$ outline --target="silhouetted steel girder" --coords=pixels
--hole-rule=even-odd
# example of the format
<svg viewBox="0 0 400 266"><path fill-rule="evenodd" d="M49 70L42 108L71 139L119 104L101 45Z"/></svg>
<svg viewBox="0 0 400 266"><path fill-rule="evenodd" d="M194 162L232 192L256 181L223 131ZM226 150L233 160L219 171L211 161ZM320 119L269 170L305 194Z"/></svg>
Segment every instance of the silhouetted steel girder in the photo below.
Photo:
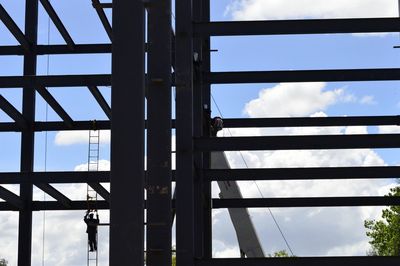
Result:
<svg viewBox="0 0 400 266"><path fill-rule="evenodd" d="M258 83L298 82L310 82L323 81L330 82L353 81L372 81L399 80L400 69L396 68L386 68L384 69L353 69L331 70L312 70L266 71L238 72L217 72L205 73L205 82L212 84ZM52 87L89 86L111 86L111 75L105 74L103 75L65 75L43 76L8 76L0 77L0 88L17 88L26 86L35 87L39 86ZM175 78L173 74L173 85L175 85Z"/></svg>
<svg viewBox="0 0 400 266"><path fill-rule="evenodd" d="M38 185L36 184L59 183L94 183L99 182L103 183L110 182L110 171L71 171L69 172L34 172L30 173L20 172L9 172L11 173L3 172L0 173L0 184L31 184Z"/></svg>
<svg viewBox="0 0 400 266"><path fill-rule="evenodd" d="M28 87L33 88L42 86L43 87L73 87L80 86L84 87L89 86L111 86L111 75L107 74L99 74L95 75L63 75L41 76L4 76L0 77L0 88L15 88Z"/></svg>
<svg viewBox="0 0 400 266"><path fill-rule="evenodd" d="M110 183L110 171L69 171L63 172L59 171L57 172L34 172L30 173L18 172L0 172L0 184L34 184L34 185L38 184L49 183L54 184L59 183L63 183L67 184L72 183ZM172 172L172 181L175 181L175 169Z"/></svg>
<svg viewBox="0 0 400 266"><path fill-rule="evenodd" d="M11 118L15 121L15 124L20 130L28 128L28 124L27 122L21 113L8 101L0 94L0 109L1 109Z"/></svg>
<svg viewBox="0 0 400 266"><path fill-rule="evenodd" d="M385 125L400 125L400 116L396 115L394 116L363 116L329 117L295 117L273 118L224 118L224 128L233 128L238 127L243 128L254 127L258 128L267 127L314 127L337 126L362 126Z"/></svg>
<svg viewBox="0 0 400 266"><path fill-rule="evenodd" d="M50 211L51 210L55 211L60 210L87 210L87 201L71 201L71 203L70 207L66 207L65 205L60 202L56 201L33 201L32 204L32 211L39 211L46 210ZM7 202L0 202L0 211L19 211L19 208L18 208ZM109 203L103 200L98 200L96 204L97 209L102 210L108 210L109 208Z"/></svg>
<svg viewBox="0 0 400 266"><path fill-rule="evenodd" d="M68 45L38 45L31 47L31 51L38 55L55 54L53 55L60 54L92 54L111 53L111 44L75 44L72 51ZM7 46L0 46L0 55L24 55L25 51L21 45L11 45Z"/></svg>
<svg viewBox="0 0 400 266"><path fill-rule="evenodd" d="M65 27L54 9L51 4L48 0L40 0L40 2L59 32L67 44L68 48L73 51L75 44L73 40Z"/></svg>
<svg viewBox="0 0 400 266"><path fill-rule="evenodd" d="M400 32L400 20L397 18L356 18L354 19L317 19L295 20L279 20L257 21L230 21L202 23L194 23L194 32L195 36L235 36L258 35L282 35L307 34L363 33L390 32Z"/></svg>
<svg viewBox="0 0 400 266"><path fill-rule="evenodd" d="M400 197L388 197L384 196L368 197L334 197L290 198L258 198L236 199L212 199L213 209L226 208L281 208L304 207L350 207L373 206L395 206L400 205ZM71 201L71 206L67 207L62 203L58 201L32 201L32 211L47 210L87 210L87 201ZM7 202L0 202L0 210L17 210L17 207ZM103 200L97 200L97 209L109 209L109 205L107 201ZM172 207L175 208L175 203L172 199Z"/></svg>
<svg viewBox="0 0 400 266"><path fill-rule="evenodd" d="M20 30L18 26L10 16L1 4L0 6L0 19L12 34L21 45L25 51L29 51L30 49L30 44L23 32Z"/></svg>
<svg viewBox="0 0 400 266"><path fill-rule="evenodd" d="M384 125L400 125L400 116L378 116L334 117L301 117L279 118L228 118L224 119L224 128L247 127L255 127L259 128L266 127L311 127L340 126L361 126ZM35 122L34 127L34 131L51 131L74 130L88 130L93 128L93 121L74 121L73 127L69 127L62 122L52 121L46 122ZM14 123L10 122L0 123L0 132L15 131L21 131L20 127ZM101 130L110 129L111 126L110 121L104 120L96 121L96 127ZM175 120L172 120L172 128L175 128Z"/></svg>
<svg viewBox="0 0 400 266"><path fill-rule="evenodd" d="M35 122L32 129L36 132L47 131L60 131L81 130L89 130L93 129L93 121L74 121L72 127L70 127L61 121L50 121L46 122ZM0 124L0 132L20 132L21 128L15 123L11 122L4 122ZM108 130L111 128L110 121L96 121L96 128L99 130Z"/></svg>
<svg viewBox="0 0 400 266"><path fill-rule="evenodd" d="M71 201L71 207L66 208L64 205L59 202L55 201L48 201L44 202L38 201L33 201L32 206L32 210L34 211L47 210L87 210L88 206L88 205L87 201ZM109 204L107 201L103 200L98 200L96 203L96 208L100 210L101 209L109 209Z"/></svg>
<svg viewBox="0 0 400 266"><path fill-rule="evenodd" d="M105 201L109 202L110 197L110 193L100 184L96 182L91 182L87 184L100 195Z"/></svg>
<svg viewBox="0 0 400 266"><path fill-rule="evenodd" d="M57 114L63 120L67 127L72 127L73 125L73 121L71 117L69 115L61 106L57 101L45 87L39 86L35 88L37 91L41 96L50 106Z"/></svg>
<svg viewBox="0 0 400 266"><path fill-rule="evenodd" d="M318 135L296 136L279 136L235 137L201 138L195 139L195 148L200 151L229 151L252 150L297 150L320 149L351 149L374 148L400 148L400 134L365 134L363 135Z"/></svg>
<svg viewBox="0 0 400 266"><path fill-rule="evenodd" d="M109 119L111 119L111 108L106 101L97 87L98 86L88 86L89 90L100 106Z"/></svg>
<svg viewBox="0 0 400 266"><path fill-rule="evenodd" d="M380 69L343 69L321 70L295 70L273 71L252 71L230 72L213 72L205 74L205 82L212 84L227 84L250 83L269 83L292 82L317 82L321 81L328 82L375 81L380 81L399 80L400 74L400 68L382 68Z"/></svg>
<svg viewBox="0 0 400 266"><path fill-rule="evenodd" d="M254 198L232 199L212 199L213 209L224 208L270 208L315 207L334 207L367 206L389 206L400 205L400 197L374 196L367 197L366 195L362 197L303 197L293 198L295 197L287 198Z"/></svg>
<svg viewBox="0 0 400 266"><path fill-rule="evenodd" d="M1 186L0 187L0 198L4 200L8 203L15 208L21 209L24 207L24 203L19 196L5 188Z"/></svg>
<svg viewBox="0 0 400 266"><path fill-rule="evenodd" d="M110 23L107 17L99 0L92 0L93 7L94 7L103 26L110 40L112 40L112 28Z"/></svg>
<svg viewBox="0 0 400 266"><path fill-rule="evenodd" d="M400 166L369 166L367 167L326 167L304 168L279 168L253 169L249 168L241 169L210 169L204 170L204 175L211 181L241 181L264 180L313 180L318 179L323 180L330 179L369 179L392 178L398 178L400 175Z"/></svg>
<svg viewBox="0 0 400 266"><path fill-rule="evenodd" d="M71 200L59 191L50 185L45 183L43 184L35 184L35 186L36 186L47 194L54 198L66 208L70 208L71 206Z"/></svg>
<svg viewBox="0 0 400 266"><path fill-rule="evenodd" d="M200 260L196 260L195 266L322 266L320 265L329 266L335 266L339 265L344 266L364 266L368 265L391 266L397 266L400 262L400 257L389 257L367 256L356 256L352 257L304 257L282 258L232 258Z"/></svg>

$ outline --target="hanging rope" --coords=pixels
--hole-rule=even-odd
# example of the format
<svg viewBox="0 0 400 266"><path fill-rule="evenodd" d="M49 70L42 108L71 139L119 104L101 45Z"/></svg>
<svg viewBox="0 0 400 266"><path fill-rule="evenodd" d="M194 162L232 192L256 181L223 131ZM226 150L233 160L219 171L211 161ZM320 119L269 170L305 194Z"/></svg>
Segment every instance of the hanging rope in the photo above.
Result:
<svg viewBox="0 0 400 266"><path fill-rule="evenodd" d="M288 249L292 256L294 256L294 253L283 231L280 226L271 209L269 208L267 208L274 222ZM221 117L223 118L223 116L221 110L218 105L215 99L211 93L212 102L213 101ZM256 181L254 179L253 181L254 183L261 197L261 198L265 198L263 194ZM244 163L246 168L250 168L249 167L246 160L245 159L243 154L240 150L239 153ZM231 137L232 135L232 134L228 127L227 130L229 133Z"/></svg>
<svg viewBox="0 0 400 266"><path fill-rule="evenodd" d="M42 239L42 266L46 265L45 264L45 248L46 218L46 212L44 209L43 214L43 218ZM45 131L44 134L44 147L44 172L48 171L47 170L47 161L48 141L48 131ZM51 44L50 43L50 16L48 16L47 31L47 45ZM48 53L47 57L46 66L46 74L49 75L50 69L50 56ZM45 122L48 122L48 104L46 101L45 108ZM46 194L47 193L43 192L43 201L46 201Z"/></svg>

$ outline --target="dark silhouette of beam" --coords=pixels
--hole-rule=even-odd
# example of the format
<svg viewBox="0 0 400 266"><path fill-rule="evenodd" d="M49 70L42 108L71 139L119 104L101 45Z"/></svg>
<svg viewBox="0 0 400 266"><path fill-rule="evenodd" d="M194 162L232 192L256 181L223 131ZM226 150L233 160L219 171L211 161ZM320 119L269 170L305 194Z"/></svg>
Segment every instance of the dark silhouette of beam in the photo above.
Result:
<svg viewBox="0 0 400 266"><path fill-rule="evenodd" d="M21 113L10 103L1 95L0 96L0 107L8 116L14 120L16 124L19 128L24 129L28 128L28 124L27 122Z"/></svg>
<svg viewBox="0 0 400 266"><path fill-rule="evenodd" d="M57 14L51 4L48 0L40 0L41 3L44 8L48 14L59 32L65 41L69 49L73 50L75 45L75 44L73 40L65 27Z"/></svg>
<svg viewBox="0 0 400 266"><path fill-rule="evenodd" d="M93 7L94 7L97 13L104 28L110 40L112 41L113 37L112 28L110 23L103 9L102 3L101 5L99 1L100 0L92 0Z"/></svg>
<svg viewBox="0 0 400 266"><path fill-rule="evenodd" d="M387 32L400 32L400 23L399 18L351 18L349 19L316 19L294 20L278 20L256 21L231 21L200 23L195 23L194 28L195 36L237 36L260 35L273 35L306 34L325 34L348 33L364 33Z"/></svg>
<svg viewBox="0 0 400 266"><path fill-rule="evenodd" d="M111 109L107 102L102 95L97 86L88 86L89 89L92 94L102 109L109 119L111 119Z"/></svg>
<svg viewBox="0 0 400 266"><path fill-rule="evenodd" d="M56 100L45 87L40 86L35 89L38 91L38 92L42 97L51 107L59 116L64 122L68 127L73 127L73 121L71 117L68 114L61 106Z"/></svg>
<svg viewBox="0 0 400 266"><path fill-rule="evenodd" d="M88 183L88 185L94 190L102 197L103 197L105 201L109 202L110 198L110 194L101 184L93 182Z"/></svg>
<svg viewBox="0 0 400 266"><path fill-rule="evenodd" d="M3 22L4 24L16 39L21 45L25 51L29 51L31 46L29 42L22 31L21 31L17 25L4 8L0 3L0 18Z"/></svg>
<svg viewBox="0 0 400 266"><path fill-rule="evenodd" d="M14 207L18 209L22 209L24 206L24 204L20 197L17 195L1 186L0 187L0 198L1 198L10 204Z"/></svg>
<svg viewBox="0 0 400 266"><path fill-rule="evenodd" d="M71 208L71 200L52 186L48 184L43 183L41 184L35 184L36 188L37 187L55 199L59 202L66 208Z"/></svg>

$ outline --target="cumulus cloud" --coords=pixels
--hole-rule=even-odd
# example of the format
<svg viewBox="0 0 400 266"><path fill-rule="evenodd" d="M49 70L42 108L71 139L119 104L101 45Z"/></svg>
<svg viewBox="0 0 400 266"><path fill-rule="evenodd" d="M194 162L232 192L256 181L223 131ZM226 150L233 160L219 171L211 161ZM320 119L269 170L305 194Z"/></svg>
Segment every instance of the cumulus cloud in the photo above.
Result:
<svg viewBox="0 0 400 266"><path fill-rule="evenodd" d="M89 132L80 130L78 131L61 131L57 132L56 136L54 141L56 145L63 146L73 145L78 144L88 144L89 142ZM100 133L100 143L102 144L106 144L110 143L110 131L108 130L101 130Z"/></svg>
<svg viewBox="0 0 400 266"><path fill-rule="evenodd" d="M305 116L326 116L323 111L337 103L343 103L368 105L377 103L373 95L366 95L358 97L352 93L348 93L345 88L338 88L331 90L327 90L327 84L324 82L309 82L305 83L280 83L272 87L262 89L259 93L258 98L249 101L245 106L244 113L252 118L263 117L282 117Z"/></svg>
<svg viewBox="0 0 400 266"><path fill-rule="evenodd" d="M98 161L98 170L101 171L109 171L110 169L110 162L111 161L102 159ZM88 171L88 163L82 163L84 164L80 164L76 166L75 165L74 171Z"/></svg>
<svg viewBox="0 0 400 266"><path fill-rule="evenodd" d="M374 96L368 95L366 96L365 96L360 99L360 103L363 104L375 104L377 103L374 98Z"/></svg>
<svg viewBox="0 0 400 266"><path fill-rule="evenodd" d="M339 208L292 208L272 209L275 216L297 256L350 255L365 255L368 249L368 242L363 225L364 219L375 219L379 217L382 207L343 207ZM338 102L366 104L373 102L373 97L357 97L350 94L346 94L345 89L325 90L325 83L304 83L300 84L279 84L274 87L261 90L258 97L248 102L245 107L244 113L251 117L271 117L278 116L293 117L298 116L327 117L326 111L331 106ZM371 149L354 149L350 150L319 150L255 151L225 152L232 168L275 168L298 167L335 167L358 166L381 166L386 164L377 152ZM396 182L389 180L320 180L239 182L244 197L250 198L257 197L315 197L338 196L381 196L387 193ZM218 134L226 136L304 135L323 135L368 134L368 128L364 126L354 126L348 127L335 127L273 128L237 128L226 130ZM265 252L271 254L275 251L284 249L288 250L267 209L260 209L249 210ZM234 233L233 229L225 225L229 223L229 218L223 210L216 210L214 216L215 247L214 254L221 257L237 255L233 250L238 250L237 242L229 235ZM218 188L214 185L213 195L218 195Z"/></svg>
<svg viewBox="0 0 400 266"><path fill-rule="evenodd" d="M400 133L400 126L392 125L394 126L378 126L378 129L379 133L384 134L395 134Z"/></svg>
<svg viewBox="0 0 400 266"><path fill-rule="evenodd" d="M333 1L319 0L233 0L227 7L225 13L230 16L235 20L263 20L286 19L321 18L351 18L374 17L398 17L397 0L337 0Z"/></svg>
<svg viewBox="0 0 400 266"><path fill-rule="evenodd" d="M297 116L302 116L309 115L315 112L323 110L337 101L344 93L344 89L340 89L325 91L326 83L322 82L315 82L313 83L281 83L271 88L262 89L259 93L259 97L246 104L244 111L249 117L274 117Z"/></svg>

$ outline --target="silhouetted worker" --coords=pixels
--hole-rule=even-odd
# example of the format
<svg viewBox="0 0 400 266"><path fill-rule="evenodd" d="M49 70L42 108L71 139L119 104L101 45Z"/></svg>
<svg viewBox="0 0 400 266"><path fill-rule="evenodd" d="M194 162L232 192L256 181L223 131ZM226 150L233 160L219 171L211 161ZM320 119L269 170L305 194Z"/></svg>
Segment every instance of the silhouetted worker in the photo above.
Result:
<svg viewBox="0 0 400 266"><path fill-rule="evenodd" d="M210 130L211 136L217 136L217 132L223 129L223 121L221 117L215 117L211 119L210 124Z"/></svg>
<svg viewBox="0 0 400 266"><path fill-rule="evenodd" d="M88 235L88 242L90 249L91 252L97 250L97 227L99 224L99 217L97 211L96 214L96 220L93 216L95 215L88 210L86 213L86 215L84 217L84 221L87 225L87 229L86 232Z"/></svg>

